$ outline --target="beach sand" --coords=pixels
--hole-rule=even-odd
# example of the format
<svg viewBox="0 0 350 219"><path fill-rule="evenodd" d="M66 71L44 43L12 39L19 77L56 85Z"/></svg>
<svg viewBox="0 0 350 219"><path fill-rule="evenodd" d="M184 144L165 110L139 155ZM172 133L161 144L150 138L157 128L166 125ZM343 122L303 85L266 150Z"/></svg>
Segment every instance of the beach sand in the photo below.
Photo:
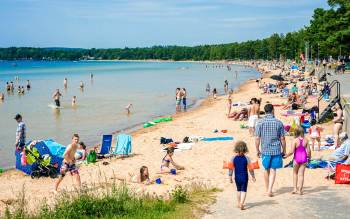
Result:
<svg viewBox="0 0 350 219"><path fill-rule="evenodd" d="M306 218L333 217L338 216L343 218L350 213L347 207L350 203L350 186L335 185L333 180L329 181L324 178L328 172L324 169L306 170L305 178L305 192L303 196L290 194L292 190L292 168L285 168L278 171L274 189L275 197L270 198L266 196L262 169L255 171L257 181L249 184L246 204L248 209L242 212L235 207L235 195L234 184L230 184L227 175L227 171L222 169L223 161L232 158L234 142L238 140L247 141L250 152L248 156L256 160L254 138L249 136L248 129L241 129L240 124L248 122L234 121L226 117L226 97L222 96L214 100L210 99L205 101L198 109L174 116L174 121L167 123L161 123L154 127L139 130L133 133L133 150L135 156L123 159L106 159L110 165L102 165L102 162L81 166L80 171L82 183L88 185L113 181L115 177L127 177L129 172L136 173L142 165L148 165L152 179L160 169L161 161L165 154L160 151L161 147L159 141L160 137L165 137L180 141L186 136L198 135L208 137L233 136L235 141L197 142L190 151L175 152L174 161L186 167L185 171L178 171L178 175L161 175L164 184L147 186L135 184L129 184L138 191L153 193L167 197L168 192L176 185L187 185L194 182L198 182L216 187L224 191L218 194L217 203L210 207L208 214L204 218L232 218L236 216L250 218L269 218L276 216L287 218L301 217ZM32 179L18 171L12 170L4 173L0 176L1 187L0 198L0 210L3 215L6 206L3 202L14 200L24 186L29 209L33 209L44 202L52 203L54 196L52 192L55 180L48 178ZM247 102L253 97L263 97L262 107L268 101L272 103L286 102L276 95L261 94L254 79L239 87L239 91L232 96L234 102ZM74 184L71 176L67 175L61 185L61 189L72 190ZM281 117L281 109L276 107L276 116L284 122L290 124L292 118ZM325 131L321 134L332 134L332 124L324 124ZM314 157L330 153L332 151L322 151L313 153ZM212 133L214 129L222 130L227 129L229 133ZM287 136L287 151L289 151L290 144L292 137ZM317 99L310 99L310 106L314 105ZM288 163L291 157L283 162ZM265 81L271 80L266 78Z"/></svg>

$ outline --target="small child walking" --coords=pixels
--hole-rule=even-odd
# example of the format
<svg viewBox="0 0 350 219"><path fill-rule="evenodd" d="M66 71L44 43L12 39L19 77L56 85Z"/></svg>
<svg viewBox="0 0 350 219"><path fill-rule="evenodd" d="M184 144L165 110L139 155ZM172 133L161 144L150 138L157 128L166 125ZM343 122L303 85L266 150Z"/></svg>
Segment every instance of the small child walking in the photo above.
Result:
<svg viewBox="0 0 350 219"><path fill-rule="evenodd" d="M233 168L229 173L231 183L233 183L232 175L234 170L234 178L237 189L237 207L244 211L244 205L246 197L248 182L248 165L251 163L249 158L245 155L248 151L247 144L243 141L238 141L235 145L234 151L236 154L232 158ZM254 170L249 170L251 176L254 183L256 181L254 173Z"/></svg>
<svg viewBox="0 0 350 219"><path fill-rule="evenodd" d="M321 132L322 128L317 126L316 124L316 120L314 119L312 120L311 121L311 127L309 128L309 132L311 140L312 145L311 147L314 152L315 148L315 143L317 140L318 146L318 151L320 151L321 143Z"/></svg>
<svg viewBox="0 0 350 219"><path fill-rule="evenodd" d="M293 169L293 186L294 188L292 194L298 194L303 195L304 176L307 162L311 157L311 153L310 146L308 141L304 136L304 131L302 127L298 126L294 131L295 138L293 141L290 152L283 157L286 158L292 155L294 155Z"/></svg>

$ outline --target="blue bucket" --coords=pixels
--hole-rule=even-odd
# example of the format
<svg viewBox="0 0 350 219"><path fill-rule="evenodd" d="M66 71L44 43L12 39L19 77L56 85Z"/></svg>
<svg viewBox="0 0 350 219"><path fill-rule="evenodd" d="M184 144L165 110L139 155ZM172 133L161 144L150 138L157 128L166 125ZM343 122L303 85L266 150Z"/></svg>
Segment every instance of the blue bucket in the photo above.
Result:
<svg viewBox="0 0 350 219"><path fill-rule="evenodd" d="M176 175L176 169L171 169L170 172L171 174Z"/></svg>
<svg viewBox="0 0 350 219"><path fill-rule="evenodd" d="M158 178L154 181L158 184L161 184L162 183L161 178Z"/></svg>

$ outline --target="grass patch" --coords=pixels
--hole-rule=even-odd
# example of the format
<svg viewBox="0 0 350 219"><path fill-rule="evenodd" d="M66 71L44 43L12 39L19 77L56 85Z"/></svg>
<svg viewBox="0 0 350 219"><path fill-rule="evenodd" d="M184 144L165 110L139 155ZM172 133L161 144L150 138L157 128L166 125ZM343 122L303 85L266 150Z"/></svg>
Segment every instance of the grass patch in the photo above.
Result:
<svg viewBox="0 0 350 219"><path fill-rule="evenodd" d="M156 196L152 196L145 194L138 194L133 192L124 185L119 185L114 184L103 188L85 189L72 193L64 193L56 199L55 205L51 206L44 204L35 212L31 213L26 210L26 206L24 193L19 197L14 208L12 209L7 208L4 217L10 219L21 219L27 218L31 219L64 218L76 219L85 218L164 218L197 218L205 212L203 205L207 205L213 203L215 199L214 194L217 190L208 188L201 185L193 185L186 187L178 186L170 192L170 199L166 200L160 198Z"/></svg>

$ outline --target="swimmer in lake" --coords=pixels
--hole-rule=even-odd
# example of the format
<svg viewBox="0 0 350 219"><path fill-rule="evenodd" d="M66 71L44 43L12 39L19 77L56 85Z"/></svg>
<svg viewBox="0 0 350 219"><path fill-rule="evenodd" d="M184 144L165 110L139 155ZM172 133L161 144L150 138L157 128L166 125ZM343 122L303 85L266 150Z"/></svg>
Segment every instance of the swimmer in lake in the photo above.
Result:
<svg viewBox="0 0 350 219"><path fill-rule="evenodd" d="M76 106L76 102L77 100L76 96L73 96L72 99L72 106Z"/></svg>
<svg viewBox="0 0 350 219"><path fill-rule="evenodd" d="M131 111L130 110L133 105L134 104L129 103L131 104L128 104L125 108L127 112L127 114L130 114Z"/></svg>

